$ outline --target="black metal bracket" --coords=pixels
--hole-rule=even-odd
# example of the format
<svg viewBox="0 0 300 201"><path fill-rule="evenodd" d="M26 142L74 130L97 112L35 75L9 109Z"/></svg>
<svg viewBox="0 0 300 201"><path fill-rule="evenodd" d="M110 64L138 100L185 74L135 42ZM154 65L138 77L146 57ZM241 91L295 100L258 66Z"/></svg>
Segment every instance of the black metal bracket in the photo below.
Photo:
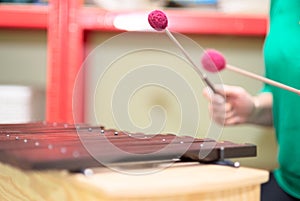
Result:
<svg viewBox="0 0 300 201"><path fill-rule="evenodd" d="M224 147L220 147L220 153L219 151L220 156L220 159L216 161L212 162L212 164L214 164L228 166L237 168L240 167L240 163L238 162L234 162L230 160L225 159L225 149Z"/></svg>

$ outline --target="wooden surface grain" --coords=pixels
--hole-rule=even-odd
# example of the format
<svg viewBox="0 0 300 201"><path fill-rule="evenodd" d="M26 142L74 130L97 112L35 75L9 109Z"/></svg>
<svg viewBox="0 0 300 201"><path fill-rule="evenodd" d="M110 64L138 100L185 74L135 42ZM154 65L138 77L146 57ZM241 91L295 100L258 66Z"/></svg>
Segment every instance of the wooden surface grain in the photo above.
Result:
<svg viewBox="0 0 300 201"><path fill-rule="evenodd" d="M72 173L62 170L40 171L26 171L4 164L0 164L0 200L7 201L48 201L57 200L61 201L102 200L173 200L233 201L259 201L260 185L268 180L268 171L243 167L237 168L212 165L197 165L187 163L183 165L174 165L170 167L164 167L153 169L133 170L127 171L114 169L100 168L94 170L94 174L87 176L80 173Z"/></svg>

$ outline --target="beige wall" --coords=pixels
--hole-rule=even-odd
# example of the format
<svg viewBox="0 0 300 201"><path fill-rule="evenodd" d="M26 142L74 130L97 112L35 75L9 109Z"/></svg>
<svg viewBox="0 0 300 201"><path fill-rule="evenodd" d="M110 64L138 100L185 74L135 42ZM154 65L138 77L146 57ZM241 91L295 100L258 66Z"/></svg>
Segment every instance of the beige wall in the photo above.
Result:
<svg viewBox="0 0 300 201"><path fill-rule="evenodd" d="M15 85L18 87L10 88L11 91L15 91L15 95L10 97L15 100L9 100L12 108L14 103L17 108L22 108L20 104L24 103L23 111L26 113L13 121L44 120L45 114L45 94L46 78L47 40L46 31L36 30L12 29L0 29L0 85ZM7 108L0 107L0 122L12 121L11 115L14 111ZM0 91L0 97L6 96L5 102L9 99L4 91ZM17 88L20 86L29 86L29 91L25 88ZM17 94L21 90L23 94Z"/></svg>
<svg viewBox="0 0 300 201"><path fill-rule="evenodd" d="M47 40L46 31L29 30L19 29L0 29L0 62L1 60L0 69L0 84L17 84L35 86L44 88L46 83L46 74Z"/></svg>
<svg viewBox="0 0 300 201"><path fill-rule="evenodd" d="M1 62L0 71L0 84L23 84L45 89L46 77L46 34L44 31L0 30L0 58ZM134 123L143 128L147 127L151 122L148 115L149 110L152 106L159 105L164 109L165 114L157 112L152 114L155 119L166 119L162 132L176 132L183 120L186 125L194 127L196 123L181 119L181 107L177 97L160 87L154 86L148 86L138 90L133 96L128 106L131 117ZM189 35L187 36L205 48L214 48L223 52L227 59L227 62L258 74L263 74L263 64L262 53L263 37L223 36ZM86 117L88 122L95 123L94 115L107 127L116 127L107 98L111 97L112 91L116 85L116 83L124 74L133 69L134 65L143 63L147 59L147 55L138 55L137 63L130 64L132 58L136 58L137 55L131 54L119 63L115 62L113 67L101 81L105 80L105 85L98 83L96 92L87 88L87 106ZM244 125L224 129L220 131L216 137L220 140L228 140L243 143L255 143L258 147L258 157L246 159L238 159L243 165L271 169L276 167L276 148L275 141L272 129ZM201 114L198 124L197 135L199 137L206 136L211 122L207 112L207 103L201 93L203 85L199 77L182 59L178 58L171 59L169 54L165 55L168 59L161 58L162 62L181 76L187 81L195 96L196 103L199 103L199 110ZM260 89L262 83L227 71L220 73L221 83L241 85L254 94ZM108 33L94 32L89 35L87 46L89 52L97 46L105 41L115 35L115 33ZM133 37L128 39L133 47L137 43L147 40L147 36L143 34L138 34ZM124 47L128 42L127 40L124 44L118 43L111 47L106 53L115 52ZM99 79L93 71L90 72L89 83ZM157 41L163 49L168 42ZM159 61L161 57L154 52L155 57L151 58ZM121 72L115 67L122 66ZM94 96L98 104L93 103ZM194 108L193 104L186 109Z"/></svg>

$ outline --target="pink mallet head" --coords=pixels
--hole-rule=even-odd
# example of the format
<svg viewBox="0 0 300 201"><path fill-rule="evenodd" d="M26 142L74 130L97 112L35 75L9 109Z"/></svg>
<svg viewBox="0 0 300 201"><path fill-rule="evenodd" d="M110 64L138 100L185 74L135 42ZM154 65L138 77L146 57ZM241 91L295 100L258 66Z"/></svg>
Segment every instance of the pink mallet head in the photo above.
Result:
<svg viewBox="0 0 300 201"><path fill-rule="evenodd" d="M163 30L167 27L168 23L168 21L167 17L164 12L163 12L159 10L155 10L150 13L149 13L148 17L148 21L152 28L158 31L162 31Z"/></svg>
<svg viewBox="0 0 300 201"><path fill-rule="evenodd" d="M221 53L217 51L212 49L209 49L205 51L201 59L202 66L208 71L211 72L217 72L223 70L226 66L226 61L224 57Z"/></svg>

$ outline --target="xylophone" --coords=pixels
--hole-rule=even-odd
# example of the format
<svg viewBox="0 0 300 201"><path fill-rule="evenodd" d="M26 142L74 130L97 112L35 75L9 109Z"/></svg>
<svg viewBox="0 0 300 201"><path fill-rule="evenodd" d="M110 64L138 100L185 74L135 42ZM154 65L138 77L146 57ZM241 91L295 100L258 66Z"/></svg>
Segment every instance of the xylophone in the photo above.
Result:
<svg viewBox="0 0 300 201"><path fill-rule="evenodd" d="M92 167L98 167L107 164L114 164L130 162L166 161L196 161L202 163L211 163L222 160L225 158L248 157L256 156L256 146L252 144L239 144L227 141L218 142L212 139L201 139L188 136L178 136L174 134L155 134L132 133L111 129L107 129L102 126L92 126L84 124L77 125L71 124L38 122L37 123L19 124L4 124L0 125L0 161L23 169L31 169L35 170L50 169L66 169L72 171L77 171Z"/></svg>

